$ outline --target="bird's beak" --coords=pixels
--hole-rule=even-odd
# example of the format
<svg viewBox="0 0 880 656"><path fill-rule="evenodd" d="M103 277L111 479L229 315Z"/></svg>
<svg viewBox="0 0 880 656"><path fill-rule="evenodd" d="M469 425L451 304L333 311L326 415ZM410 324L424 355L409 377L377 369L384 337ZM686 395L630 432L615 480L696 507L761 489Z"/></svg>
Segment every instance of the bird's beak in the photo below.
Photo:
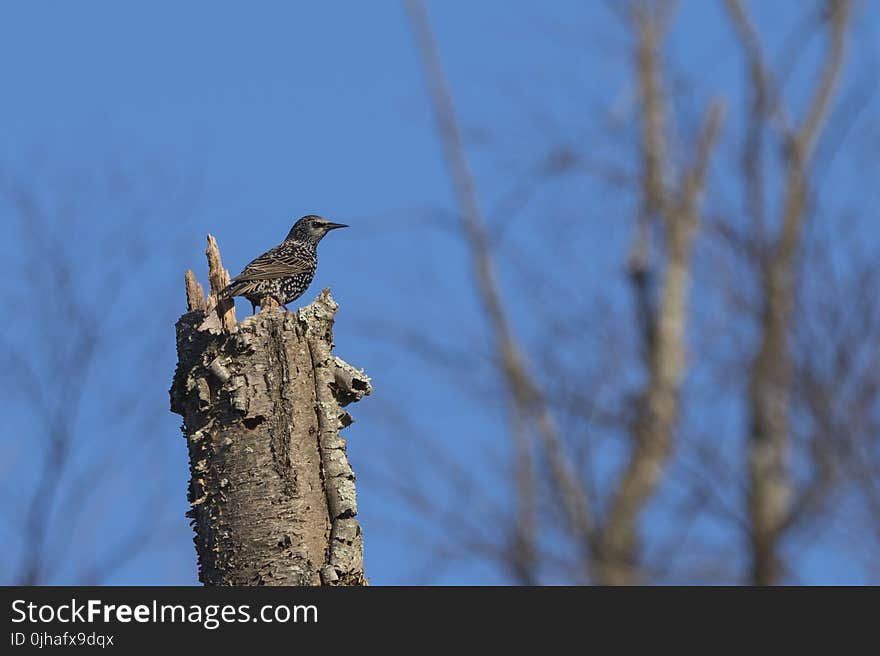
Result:
<svg viewBox="0 0 880 656"><path fill-rule="evenodd" d="M339 228L341 228L350 227L346 224L336 223L329 222L331 223L326 224L325 228L327 231Z"/></svg>

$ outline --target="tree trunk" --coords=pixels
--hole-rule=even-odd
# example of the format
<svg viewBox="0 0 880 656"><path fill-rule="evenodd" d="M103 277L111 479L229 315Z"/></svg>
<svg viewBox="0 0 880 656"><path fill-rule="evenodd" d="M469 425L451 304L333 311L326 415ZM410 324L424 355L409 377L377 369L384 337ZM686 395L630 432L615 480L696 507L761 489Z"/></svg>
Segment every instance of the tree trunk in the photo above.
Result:
<svg viewBox="0 0 880 656"><path fill-rule="evenodd" d="M212 292L206 303L191 271L187 273L187 293L190 310L176 323L178 364L171 390L171 410L183 416L183 431L188 443L191 475L189 494L201 582L207 585L364 585L363 546L356 511L354 475L347 459L345 441L337 432L352 422L351 416L340 408L372 392L369 377L331 354L333 319L338 306L326 289L309 305L289 315L277 308L266 309L235 326L234 309L216 298L227 277L214 241L209 237Z"/></svg>

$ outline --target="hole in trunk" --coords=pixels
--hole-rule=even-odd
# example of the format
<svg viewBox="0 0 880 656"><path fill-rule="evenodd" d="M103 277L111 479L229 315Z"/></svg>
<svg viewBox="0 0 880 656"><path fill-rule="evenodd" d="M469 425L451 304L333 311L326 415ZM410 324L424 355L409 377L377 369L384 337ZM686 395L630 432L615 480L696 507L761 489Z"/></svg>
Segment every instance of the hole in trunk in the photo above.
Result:
<svg viewBox="0 0 880 656"><path fill-rule="evenodd" d="M252 417L244 418L242 422L247 429L252 430L254 429L265 421L265 417L261 415L256 415L258 416Z"/></svg>

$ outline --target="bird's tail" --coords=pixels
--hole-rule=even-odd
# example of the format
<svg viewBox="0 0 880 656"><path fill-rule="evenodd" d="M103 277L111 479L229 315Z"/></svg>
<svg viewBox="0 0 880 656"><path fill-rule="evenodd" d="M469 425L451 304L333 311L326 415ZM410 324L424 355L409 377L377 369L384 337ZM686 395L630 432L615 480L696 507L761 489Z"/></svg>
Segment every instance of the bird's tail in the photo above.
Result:
<svg viewBox="0 0 880 656"><path fill-rule="evenodd" d="M223 299L238 296L244 296L255 290L256 284L255 282L251 280L239 280L233 279L229 285L225 289L220 292L219 298Z"/></svg>
<svg viewBox="0 0 880 656"><path fill-rule="evenodd" d="M221 290L218 296L219 299L226 299L231 298L237 295L239 283L233 281L222 290Z"/></svg>

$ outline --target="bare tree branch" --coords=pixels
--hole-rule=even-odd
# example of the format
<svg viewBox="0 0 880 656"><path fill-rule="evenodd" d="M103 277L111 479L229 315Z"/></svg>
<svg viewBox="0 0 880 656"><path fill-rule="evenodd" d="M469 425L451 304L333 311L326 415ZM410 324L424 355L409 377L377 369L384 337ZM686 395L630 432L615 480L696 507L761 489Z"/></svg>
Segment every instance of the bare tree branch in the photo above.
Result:
<svg viewBox="0 0 880 656"><path fill-rule="evenodd" d="M772 584L778 582L782 569L778 551L782 533L790 521L794 491L789 470L791 371L789 340L792 306L794 268L806 214L809 162L841 72L844 54L846 29L851 7L849 0L829 0L825 18L829 42L805 117L798 127L784 127L781 138L786 158L786 169L779 232L761 266L763 301L760 344L753 361L749 385L749 400L751 419L749 446L751 536L753 556L753 583ZM739 0L727 0L727 7L738 32L752 71L751 80L754 98L774 98L774 110L781 115L785 111L781 91L776 87L759 51L757 34ZM759 158L756 141L746 142L743 158ZM754 181L747 189L749 195L760 193ZM755 196L748 201L755 207L761 200ZM756 122L761 118L755 113L752 120Z"/></svg>
<svg viewBox="0 0 880 656"><path fill-rule="evenodd" d="M518 459L517 468L520 473L519 506L525 514L534 506L532 485L525 483L531 477L525 473L532 467L527 460L531 447L522 436L527 434L519 428L519 423L526 419L532 423L545 452L560 501L573 532L587 554L591 524L585 495L566 455L550 411L526 365L524 356L510 325L495 274L488 236L455 114L451 96L424 5L420 0L405 0L405 6L420 54L439 134L453 182L461 216L461 229L470 250L476 287L483 311L495 337L499 356L501 374L507 385L509 402L509 421ZM586 556L585 571L590 566Z"/></svg>
<svg viewBox="0 0 880 656"><path fill-rule="evenodd" d="M641 222L637 226L635 253L646 251L645 217L659 217L664 235L664 270L657 304L648 302L646 255L640 255L641 265L634 268L632 258L630 273L641 324L646 325L644 354L649 377L638 403L638 413L633 426L633 450L615 491L600 536L600 581L609 584L630 584L638 581L637 517L657 487L671 453L679 410L679 393L684 371L684 338L691 250L699 219L698 207L709 165L709 158L720 128L722 113L719 104L710 109L697 140L694 161L681 175L675 189L666 182L671 164L665 150L664 100L660 76L660 55L659 28L653 14L639 5L633 11L633 27L637 41L636 69L640 87L642 138L640 146L643 169Z"/></svg>

